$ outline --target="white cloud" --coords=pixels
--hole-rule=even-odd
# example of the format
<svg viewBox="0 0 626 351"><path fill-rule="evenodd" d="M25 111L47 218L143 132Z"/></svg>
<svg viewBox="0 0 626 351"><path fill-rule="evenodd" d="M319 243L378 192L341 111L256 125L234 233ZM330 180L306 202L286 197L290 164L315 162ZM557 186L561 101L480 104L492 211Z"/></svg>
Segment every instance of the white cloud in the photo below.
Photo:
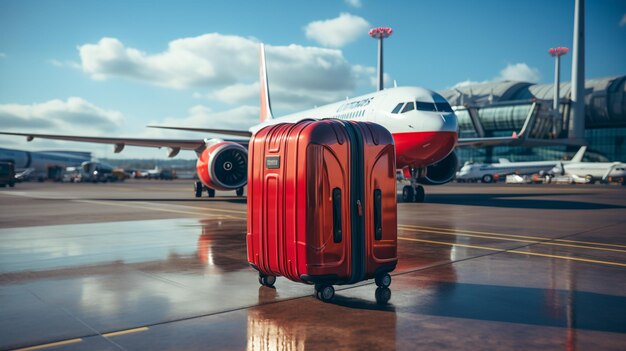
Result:
<svg viewBox="0 0 626 351"><path fill-rule="evenodd" d="M508 64L504 69L500 71L500 75L493 80L501 80L522 81L535 83L540 80L540 74L538 69L529 67L526 63L518 63L514 64Z"/></svg>
<svg viewBox="0 0 626 351"><path fill-rule="evenodd" d="M499 75L490 80L479 81L475 81L468 79L457 83L452 86L451 89L472 85L492 82L509 80L512 81L519 81L535 83L540 82L540 74L538 69L530 67L525 63L518 63L514 64L509 64L500 71Z"/></svg>
<svg viewBox="0 0 626 351"><path fill-rule="evenodd" d="M217 90L201 96L209 99L227 103L230 104L236 104L256 99L257 101L259 98L259 84L260 83L256 82L251 84L236 84L228 86L222 89Z"/></svg>
<svg viewBox="0 0 626 351"><path fill-rule="evenodd" d="M82 134L87 132L100 133L115 130L123 124L123 116L121 112L101 108L79 97L70 97L65 101L57 99L28 105L18 104L6 104L0 105L0 118L3 122L3 130L23 130L52 132L68 134L73 132Z"/></svg>
<svg viewBox="0 0 626 351"><path fill-rule="evenodd" d="M121 112L100 107L79 97L71 97L66 100L57 99L39 103L27 104L0 104L0 117L3 131L29 132L49 134L103 136L118 135L124 123L124 117ZM58 149L84 151L102 150L104 146L85 143L81 143L36 139L34 143L29 143L23 138L2 135L0 139L0 146L19 149ZM107 151L113 150L110 145L106 145Z"/></svg>
<svg viewBox="0 0 626 351"><path fill-rule="evenodd" d="M333 19L316 21L310 23L304 28L307 38L311 39L324 46L331 47L342 47L349 43L354 41L361 36L365 36L370 25L366 20L361 17L342 12L339 17Z"/></svg>
<svg viewBox="0 0 626 351"><path fill-rule="evenodd" d="M119 40L115 38L103 38L96 44L86 44L79 47L82 67L84 72L90 75L93 79L102 80L114 77L119 77L137 80L160 86L177 89L204 86L211 86L236 83L240 75L249 76L255 72L254 68L257 63L257 56L258 44L253 40L236 36L227 36L214 33L195 37L178 39L169 43L167 51L151 55L134 48L128 48Z"/></svg>
<svg viewBox="0 0 626 351"><path fill-rule="evenodd" d="M158 121L154 121L150 123L151 125L168 126L186 126L202 128L212 128L225 129L246 130L251 126L259 123L259 107L246 105L240 106L229 110L217 112L208 107L201 105L196 105L189 109L187 115L182 117L171 117ZM172 130L154 129L149 129L146 133L146 137L165 137L169 138L176 137L188 137L191 135L196 138L205 136L197 133L191 134L184 132L177 132Z"/></svg>
<svg viewBox="0 0 626 351"><path fill-rule="evenodd" d="M619 24L620 27L622 27L626 26L626 14L624 14Z"/></svg>
<svg viewBox="0 0 626 351"><path fill-rule="evenodd" d="M6 57L8 56L4 53L0 52L0 59L8 58Z"/></svg>
<svg viewBox="0 0 626 351"><path fill-rule="evenodd" d="M79 63L72 61L62 61L54 59L50 59L49 61L48 59L48 63L56 67L68 67L81 70L81 66Z"/></svg>
<svg viewBox="0 0 626 351"><path fill-rule="evenodd" d="M259 42L254 39L212 33L196 37L178 39L170 42L166 51L153 54L149 54L135 48L126 47L118 38L104 38L95 44L86 44L79 47L82 70L94 79L100 80L122 78L173 89L194 89L193 96L231 104L250 104L258 101L258 58ZM331 102L351 94L360 82L340 50L316 47L306 47L292 44L287 46L266 46L266 51L271 95L274 106L290 109L307 108L323 103Z"/></svg>
<svg viewBox="0 0 626 351"><path fill-rule="evenodd" d="M480 81L474 81L467 79L467 80L459 82L452 86L452 89L457 88L465 87L466 86L485 83L489 82L487 81L478 82Z"/></svg>
<svg viewBox="0 0 626 351"><path fill-rule="evenodd" d="M361 0L345 0L345 3L353 7L358 8L362 7L362 3Z"/></svg>

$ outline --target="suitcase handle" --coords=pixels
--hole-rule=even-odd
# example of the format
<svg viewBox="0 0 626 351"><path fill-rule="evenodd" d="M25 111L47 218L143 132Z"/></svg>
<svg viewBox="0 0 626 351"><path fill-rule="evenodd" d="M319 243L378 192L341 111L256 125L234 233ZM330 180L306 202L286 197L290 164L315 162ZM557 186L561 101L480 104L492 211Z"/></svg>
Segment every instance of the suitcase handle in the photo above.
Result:
<svg viewBox="0 0 626 351"><path fill-rule="evenodd" d="M332 195L333 220L333 239L334 243L340 243L342 240L342 220L341 213L342 213L341 209L342 201L341 190L338 188L334 188Z"/></svg>
<svg viewBox="0 0 626 351"><path fill-rule="evenodd" d="M382 194L380 189L375 189L374 192L374 234L375 240L382 240L382 204L381 202L382 198Z"/></svg>

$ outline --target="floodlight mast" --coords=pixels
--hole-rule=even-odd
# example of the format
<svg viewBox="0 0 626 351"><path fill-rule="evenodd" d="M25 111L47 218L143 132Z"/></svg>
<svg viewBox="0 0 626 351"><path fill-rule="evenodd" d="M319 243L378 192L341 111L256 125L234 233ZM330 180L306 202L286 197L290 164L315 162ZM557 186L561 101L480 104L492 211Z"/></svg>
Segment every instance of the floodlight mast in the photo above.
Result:
<svg viewBox="0 0 626 351"><path fill-rule="evenodd" d="M559 99L560 93L559 95L560 83L560 57L568 53L569 49L565 47L556 47L549 50L550 55L555 58L555 74L554 87L553 110L559 112Z"/></svg>
<svg viewBox="0 0 626 351"><path fill-rule="evenodd" d="M378 91L382 90L384 89L383 84L383 39L388 38L393 32L392 28L386 27L376 27L378 28L373 28L369 31L369 35L373 38L378 39Z"/></svg>

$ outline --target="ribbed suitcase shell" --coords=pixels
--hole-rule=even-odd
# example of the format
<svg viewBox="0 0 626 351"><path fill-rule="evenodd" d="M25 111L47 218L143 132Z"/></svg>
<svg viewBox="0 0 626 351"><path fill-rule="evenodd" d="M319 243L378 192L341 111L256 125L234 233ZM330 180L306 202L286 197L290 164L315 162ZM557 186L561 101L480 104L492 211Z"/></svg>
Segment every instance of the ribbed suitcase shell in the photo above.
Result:
<svg viewBox="0 0 626 351"><path fill-rule="evenodd" d="M383 127L373 123L332 120L305 121L292 124L280 124L264 128L256 133L249 144L248 222L247 241L249 263L263 274L286 277L295 281L311 283L322 282L333 284L355 283L361 280L373 278L376 273L393 271L397 263L397 234L395 152L392 135Z"/></svg>

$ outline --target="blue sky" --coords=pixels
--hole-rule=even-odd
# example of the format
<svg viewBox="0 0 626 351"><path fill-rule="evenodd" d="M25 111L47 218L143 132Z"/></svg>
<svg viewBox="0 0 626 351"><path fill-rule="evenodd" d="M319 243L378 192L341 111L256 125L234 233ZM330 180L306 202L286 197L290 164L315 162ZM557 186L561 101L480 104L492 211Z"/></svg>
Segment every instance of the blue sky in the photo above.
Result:
<svg viewBox="0 0 626 351"><path fill-rule="evenodd" d="M0 130L86 135L189 138L204 138L201 134L145 129L146 124L245 129L256 122L258 113L257 57L256 48L260 42L266 43L270 85L275 116L373 91L376 65L376 42L367 36L368 29L377 26L391 26L395 33L385 42L385 69L388 81L440 90L462 83L509 79L548 83L553 80L553 61L547 54L549 47L562 46L572 47L574 0L461 1L457 0L421 1L174 1L63 1L0 0ZM619 0L586 1L586 77L595 78L626 74L626 2ZM112 157L112 147L37 140L27 144L22 138L0 137L0 147L30 149L85 149L100 157ZM128 147L119 157L164 157L165 151ZM571 55L566 55L562 65L562 80L570 80ZM193 158L193 153L187 151L178 157Z"/></svg>

